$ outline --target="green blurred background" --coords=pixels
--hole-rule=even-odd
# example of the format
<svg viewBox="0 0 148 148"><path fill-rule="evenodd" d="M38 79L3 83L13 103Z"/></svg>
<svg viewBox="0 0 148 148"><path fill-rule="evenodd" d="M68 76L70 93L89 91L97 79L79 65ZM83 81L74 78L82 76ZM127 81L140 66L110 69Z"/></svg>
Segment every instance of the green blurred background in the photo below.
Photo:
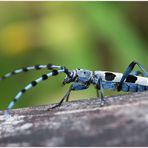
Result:
<svg viewBox="0 0 148 148"><path fill-rule="evenodd" d="M0 75L2 75L13 70L26 66L31 66L37 64L44 64L51 63L59 65L64 65L70 69L80 68L84 68L92 70L107 70L119 72L123 72L130 62L133 60L139 61L148 70L147 62L148 46L148 2L0 2ZM63 74L53 77L41 83L36 87L25 93L17 103L15 108L32 106L57 102L63 97L69 86L61 87L61 82L66 75ZM31 71L27 73L22 73L0 82L0 110L5 109L10 101L13 99L17 92L26 86L30 81L34 80L43 74L49 72L46 70L42 70L38 71ZM91 86L88 90L84 90L80 92L72 92L70 100L96 97L96 90ZM111 95L116 94L116 92L107 91L105 95Z"/></svg>

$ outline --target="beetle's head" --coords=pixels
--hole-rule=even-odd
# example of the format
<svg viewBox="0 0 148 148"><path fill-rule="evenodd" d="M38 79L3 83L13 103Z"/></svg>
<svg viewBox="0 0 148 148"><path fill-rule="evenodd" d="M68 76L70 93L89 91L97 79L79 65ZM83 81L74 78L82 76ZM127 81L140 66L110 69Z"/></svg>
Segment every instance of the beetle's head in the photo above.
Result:
<svg viewBox="0 0 148 148"><path fill-rule="evenodd" d="M77 74L76 70L72 70L74 71L70 71L70 75L68 76L67 74L66 77L65 76L64 80L62 84L64 85L71 82L74 82L75 78L76 80Z"/></svg>

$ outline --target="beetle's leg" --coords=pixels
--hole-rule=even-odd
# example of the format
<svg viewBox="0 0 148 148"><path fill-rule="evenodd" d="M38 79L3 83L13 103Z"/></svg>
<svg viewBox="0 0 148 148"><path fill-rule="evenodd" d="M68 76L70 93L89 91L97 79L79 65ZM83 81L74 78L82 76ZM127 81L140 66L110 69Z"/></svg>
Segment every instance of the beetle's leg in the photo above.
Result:
<svg viewBox="0 0 148 148"><path fill-rule="evenodd" d="M100 97L99 92L100 88L99 83L99 79L96 86L95 86L97 97L98 99Z"/></svg>
<svg viewBox="0 0 148 148"><path fill-rule="evenodd" d="M100 89L99 93L100 99L101 97L101 101L100 105L103 106L104 106L106 101L105 102L104 95L104 91L102 83L102 79L100 78L99 77L98 84Z"/></svg>
<svg viewBox="0 0 148 148"><path fill-rule="evenodd" d="M117 90L120 91L121 89L121 87L124 81L128 76L131 72L135 66L137 64L139 68L143 71L143 76L148 77L148 72L146 72L146 71L143 67L142 65L135 61L134 61L132 62L131 62L124 72L122 77L119 83L119 85Z"/></svg>
<svg viewBox="0 0 148 148"><path fill-rule="evenodd" d="M87 89L89 86L89 84L85 84L78 82L74 82L71 86L71 90L75 91L84 90L82 89ZM69 96L67 96L66 101L67 103L69 99Z"/></svg>
<svg viewBox="0 0 148 148"><path fill-rule="evenodd" d="M51 110L55 108L60 107L62 103L63 103L66 98L67 101L67 99L70 95L72 88L72 86L70 86L70 87L64 96L57 105L55 105L52 107L47 109L47 110Z"/></svg>
<svg viewBox="0 0 148 148"><path fill-rule="evenodd" d="M144 74L140 71L137 71L129 73L132 75L139 76L139 75L144 76Z"/></svg>
<svg viewBox="0 0 148 148"><path fill-rule="evenodd" d="M88 85L80 83L76 83L78 82L72 84L67 92L58 104L48 109L49 110L53 109L54 108L58 107L62 104L65 99L67 100L65 101L68 101L70 94L71 91L76 91L86 89L88 88Z"/></svg>
<svg viewBox="0 0 148 148"><path fill-rule="evenodd" d="M66 102L70 101L69 100L70 93L69 93L66 98Z"/></svg>
<svg viewBox="0 0 148 148"><path fill-rule="evenodd" d="M99 91L96 87L97 98L99 98Z"/></svg>
<svg viewBox="0 0 148 148"><path fill-rule="evenodd" d="M101 107L105 105L109 105L110 103L105 99L104 94L104 90L102 82L102 78L100 77L98 80L98 82L96 86L97 92L97 97L101 96L100 97L101 100L100 105Z"/></svg>

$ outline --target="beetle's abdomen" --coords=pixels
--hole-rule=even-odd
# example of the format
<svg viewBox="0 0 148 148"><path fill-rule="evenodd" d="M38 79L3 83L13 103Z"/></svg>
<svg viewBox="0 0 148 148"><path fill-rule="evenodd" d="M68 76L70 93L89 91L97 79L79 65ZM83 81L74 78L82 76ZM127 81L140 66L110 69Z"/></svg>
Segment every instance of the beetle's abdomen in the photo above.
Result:
<svg viewBox="0 0 148 148"><path fill-rule="evenodd" d="M121 91L126 92L142 92L148 90L148 86L141 85L133 83L131 83L123 82L122 86L121 87ZM104 89L117 90L118 86L119 83L115 82L110 82L102 81L102 84Z"/></svg>

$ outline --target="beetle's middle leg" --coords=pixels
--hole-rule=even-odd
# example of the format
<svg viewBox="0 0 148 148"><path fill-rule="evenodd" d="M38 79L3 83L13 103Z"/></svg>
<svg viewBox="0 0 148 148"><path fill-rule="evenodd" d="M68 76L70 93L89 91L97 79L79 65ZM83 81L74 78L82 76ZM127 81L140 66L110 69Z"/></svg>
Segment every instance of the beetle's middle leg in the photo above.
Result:
<svg viewBox="0 0 148 148"><path fill-rule="evenodd" d="M99 77L98 82L96 86L97 96L98 99L100 97L101 100L100 105L101 107L105 105L110 105L110 102L109 101L105 99L104 94L104 89L102 83L102 79L100 78Z"/></svg>

